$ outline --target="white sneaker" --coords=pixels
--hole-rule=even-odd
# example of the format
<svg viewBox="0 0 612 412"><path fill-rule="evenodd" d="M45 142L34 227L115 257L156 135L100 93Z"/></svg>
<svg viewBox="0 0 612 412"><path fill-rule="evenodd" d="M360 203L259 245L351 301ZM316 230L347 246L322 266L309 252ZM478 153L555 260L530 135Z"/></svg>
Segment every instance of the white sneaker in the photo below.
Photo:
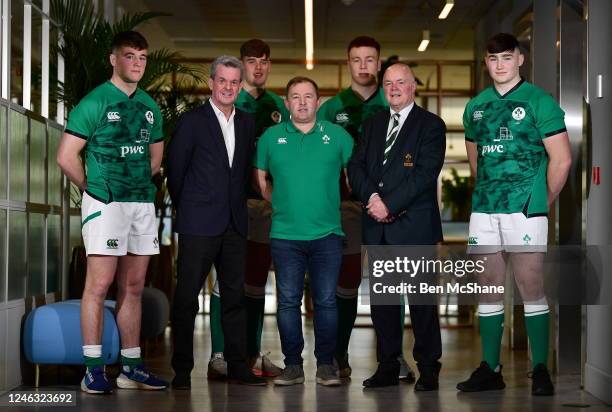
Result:
<svg viewBox="0 0 612 412"><path fill-rule="evenodd" d="M254 375L264 377L276 377L282 374L283 369L278 366L274 364L268 356L271 352L264 353L260 352L259 356L250 359L249 365L250 364Z"/></svg>
<svg viewBox="0 0 612 412"><path fill-rule="evenodd" d="M225 379L227 376L227 363L225 360L222 352L217 352L212 354L211 358L208 364L208 370L207 375L208 379Z"/></svg>

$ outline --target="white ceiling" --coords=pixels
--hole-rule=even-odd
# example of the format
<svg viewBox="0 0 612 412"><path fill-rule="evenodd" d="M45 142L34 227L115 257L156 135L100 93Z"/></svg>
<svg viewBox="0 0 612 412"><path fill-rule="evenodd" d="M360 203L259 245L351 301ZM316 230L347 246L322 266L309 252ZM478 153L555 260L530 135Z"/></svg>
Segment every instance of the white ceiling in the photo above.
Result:
<svg viewBox="0 0 612 412"><path fill-rule="evenodd" d="M445 0L352 0L340 0L314 0L314 17L315 59L344 59L346 55L345 49L348 42L357 35L369 35L374 37L382 44L382 57L397 54L403 59L471 59L473 55L473 29L477 21L490 8L491 0L455 0L455 6L447 20L438 20L437 16L442 8ZM222 53L237 54L241 43L250 38L257 37L266 40L272 47L272 59L304 59L304 6L302 0L241 0L209 1L180 0L171 2L166 0L117 0L125 12L158 11L173 14L168 17L160 17L140 29L147 37L153 48L165 47L183 52L188 57L213 57ZM416 51L423 29L431 30L431 42L427 51L421 54Z"/></svg>

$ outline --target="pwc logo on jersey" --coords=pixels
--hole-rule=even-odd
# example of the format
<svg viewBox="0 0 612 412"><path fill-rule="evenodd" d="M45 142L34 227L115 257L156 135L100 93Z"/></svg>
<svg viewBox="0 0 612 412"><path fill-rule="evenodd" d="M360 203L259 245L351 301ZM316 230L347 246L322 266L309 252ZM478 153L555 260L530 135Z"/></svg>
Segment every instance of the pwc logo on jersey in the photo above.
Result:
<svg viewBox="0 0 612 412"><path fill-rule="evenodd" d="M145 150L144 146L140 145L134 145L132 146L121 146L120 149L120 158L124 158L128 155L143 155L145 154Z"/></svg>
<svg viewBox="0 0 612 412"><path fill-rule="evenodd" d="M119 112L107 112L107 119L109 122L113 122L120 121L121 119Z"/></svg>
<svg viewBox="0 0 612 412"><path fill-rule="evenodd" d="M482 148L482 156L484 156L488 154L499 153L504 153L505 149L504 150L504 145L500 144L495 144L491 145L483 145Z"/></svg>

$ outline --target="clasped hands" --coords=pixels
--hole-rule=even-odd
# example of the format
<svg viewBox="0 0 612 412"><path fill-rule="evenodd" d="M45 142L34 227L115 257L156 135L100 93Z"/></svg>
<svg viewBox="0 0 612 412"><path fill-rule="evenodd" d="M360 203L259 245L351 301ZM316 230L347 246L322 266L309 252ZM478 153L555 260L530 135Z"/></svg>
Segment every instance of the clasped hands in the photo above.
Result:
<svg viewBox="0 0 612 412"><path fill-rule="evenodd" d="M396 219L392 216L391 216L387 207L379 195L375 193L370 199L366 208L368 215L380 223L390 223Z"/></svg>

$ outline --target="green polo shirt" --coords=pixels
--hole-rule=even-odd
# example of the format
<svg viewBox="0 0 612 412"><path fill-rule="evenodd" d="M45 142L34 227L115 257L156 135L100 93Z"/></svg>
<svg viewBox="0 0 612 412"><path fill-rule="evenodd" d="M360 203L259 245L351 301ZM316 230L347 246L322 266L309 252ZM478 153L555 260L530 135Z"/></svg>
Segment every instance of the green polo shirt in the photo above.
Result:
<svg viewBox="0 0 612 412"><path fill-rule="evenodd" d="M255 168L269 172L273 180L272 203L273 210L270 237L291 240L313 240L322 238L332 233L343 236L340 213L340 188L338 183L342 169L346 166L352 154L353 146L353 138L341 127L327 121L317 121L314 127L307 133L302 133L290 121L268 128L258 141L254 164Z"/></svg>

